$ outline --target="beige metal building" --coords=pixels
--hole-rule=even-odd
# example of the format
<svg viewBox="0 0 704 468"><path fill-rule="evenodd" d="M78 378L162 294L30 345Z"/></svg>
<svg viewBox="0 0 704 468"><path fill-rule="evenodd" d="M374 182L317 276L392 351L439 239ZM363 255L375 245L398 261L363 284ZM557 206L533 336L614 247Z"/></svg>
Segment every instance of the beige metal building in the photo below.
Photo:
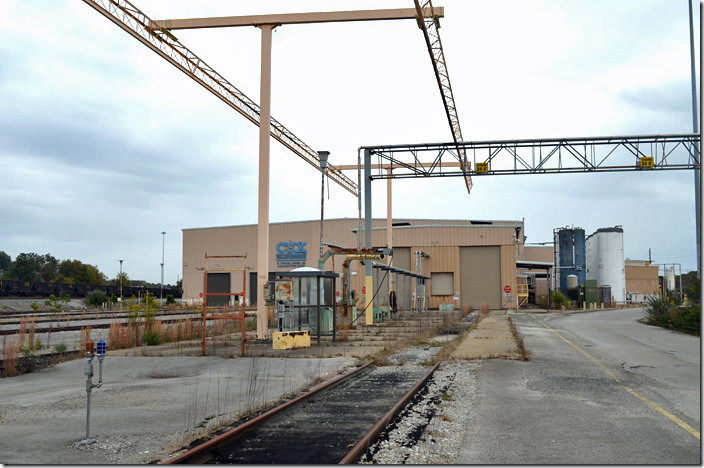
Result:
<svg viewBox="0 0 704 468"><path fill-rule="evenodd" d="M524 221L479 221L423 219L394 219L392 266L428 276L428 308L436 308L443 304L480 306L483 302L494 308L516 308L516 262L524 256ZM183 229L183 300L196 303L202 302L205 256L228 255L247 255L247 276L246 301L251 304L256 303L256 225ZM320 243L320 220L270 224L270 272L285 271L304 266L317 268ZM324 220L324 242L347 248L357 247L362 237L358 237L359 220L347 218ZM364 268L358 261L351 264L351 288L358 298L362 296ZM373 219L372 243L376 247L386 247L386 219ZM241 268L241 262L228 259L209 259L208 268ZM230 274L230 292L242 292L242 273L233 270ZM328 260L324 269L341 273L344 257L338 256ZM423 258L422 271L418 269L418 252L423 252L427 257ZM409 287L407 300L412 301L413 288ZM341 293L342 286L339 280L336 285L337 292ZM400 285L396 288L399 295L404 293ZM395 279L391 274L392 286Z"/></svg>
<svg viewBox="0 0 704 468"><path fill-rule="evenodd" d="M625 259L626 290L627 301L633 303L640 303L644 302L646 297L659 293L660 288L659 283L659 267L656 265L651 265L650 262L642 260L635 260Z"/></svg>

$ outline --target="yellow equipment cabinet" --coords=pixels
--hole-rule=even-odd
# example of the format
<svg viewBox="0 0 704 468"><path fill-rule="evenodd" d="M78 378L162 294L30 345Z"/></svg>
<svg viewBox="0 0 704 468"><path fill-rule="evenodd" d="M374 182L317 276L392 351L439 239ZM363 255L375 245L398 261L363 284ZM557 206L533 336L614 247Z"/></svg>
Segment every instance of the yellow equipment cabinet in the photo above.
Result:
<svg viewBox="0 0 704 468"><path fill-rule="evenodd" d="M273 349L282 350L298 348L305 348L311 346L310 335L309 331L293 331L273 332L272 337Z"/></svg>

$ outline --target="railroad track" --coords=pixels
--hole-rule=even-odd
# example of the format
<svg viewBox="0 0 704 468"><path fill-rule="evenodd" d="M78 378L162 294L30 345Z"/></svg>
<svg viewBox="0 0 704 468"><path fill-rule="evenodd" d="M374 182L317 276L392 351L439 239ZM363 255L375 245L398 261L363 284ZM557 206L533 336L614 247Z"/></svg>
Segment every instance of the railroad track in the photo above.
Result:
<svg viewBox="0 0 704 468"><path fill-rule="evenodd" d="M375 367L366 365L330 381L311 391L270 410L265 413L187 451L167 461L166 464L263 464L267 463L284 464L344 464L355 463L381 432L397 415L414 395L422 389L439 365L430 368L422 366L397 366Z"/></svg>

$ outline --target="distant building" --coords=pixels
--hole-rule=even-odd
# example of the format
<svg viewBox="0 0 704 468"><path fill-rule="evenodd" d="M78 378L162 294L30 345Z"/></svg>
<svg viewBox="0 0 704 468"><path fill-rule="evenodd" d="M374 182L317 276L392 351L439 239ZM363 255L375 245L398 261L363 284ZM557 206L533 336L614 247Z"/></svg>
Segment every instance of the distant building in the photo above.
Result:
<svg viewBox="0 0 704 468"><path fill-rule="evenodd" d="M624 257L623 227L619 226L605 228L600 228L586 238L586 279L597 280L597 287L610 286L613 303L625 303L627 290Z"/></svg>
<svg viewBox="0 0 704 468"><path fill-rule="evenodd" d="M437 308L442 304L453 304L456 308L470 305L477 309L484 302L493 308L514 308L527 297L524 286L528 275L520 276L516 264L524 259L524 221L495 221L420 219L393 219L393 267L428 276L428 308ZM257 302L257 272L252 268L257 266L257 225L183 229L183 301L193 303L201 303L204 283L204 255L247 255L247 272L246 303L253 304ZM288 271L298 267L318 267L320 220L270 223L269 272ZM358 219L326 219L324 225L324 242L351 248L358 245ZM363 295L365 267L355 260L351 265L351 287L357 298ZM374 219L372 225L372 245L378 247L386 246L386 219ZM242 292L242 273L234 272L224 279L225 291ZM374 269L374 288L380 290L383 304L386 300L385 269ZM399 284L396 288L399 304L405 299L410 302L414 289L410 283L405 289ZM325 269L341 273L344 257L326 261ZM538 254L531 247L530 254L551 266L553 254ZM424 252L422 271L418 271L417 252ZM339 279L336 284L336 293L341 293L342 285ZM209 266L214 268L217 259ZM539 263L531 266L545 267Z"/></svg>
<svg viewBox="0 0 704 468"><path fill-rule="evenodd" d="M644 302L649 296L658 294L660 289L658 272L660 268L656 265L652 265L649 261L641 260L635 260L625 259L626 290L626 301L635 304Z"/></svg>

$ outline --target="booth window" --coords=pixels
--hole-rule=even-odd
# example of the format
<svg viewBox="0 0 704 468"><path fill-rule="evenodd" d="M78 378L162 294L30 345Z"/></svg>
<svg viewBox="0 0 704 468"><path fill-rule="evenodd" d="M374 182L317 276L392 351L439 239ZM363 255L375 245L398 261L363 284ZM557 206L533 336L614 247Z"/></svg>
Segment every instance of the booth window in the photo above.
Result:
<svg viewBox="0 0 704 468"><path fill-rule="evenodd" d="M454 272L432 272L431 275L431 287L433 296L440 296L453 295L454 285Z"/></svg>

